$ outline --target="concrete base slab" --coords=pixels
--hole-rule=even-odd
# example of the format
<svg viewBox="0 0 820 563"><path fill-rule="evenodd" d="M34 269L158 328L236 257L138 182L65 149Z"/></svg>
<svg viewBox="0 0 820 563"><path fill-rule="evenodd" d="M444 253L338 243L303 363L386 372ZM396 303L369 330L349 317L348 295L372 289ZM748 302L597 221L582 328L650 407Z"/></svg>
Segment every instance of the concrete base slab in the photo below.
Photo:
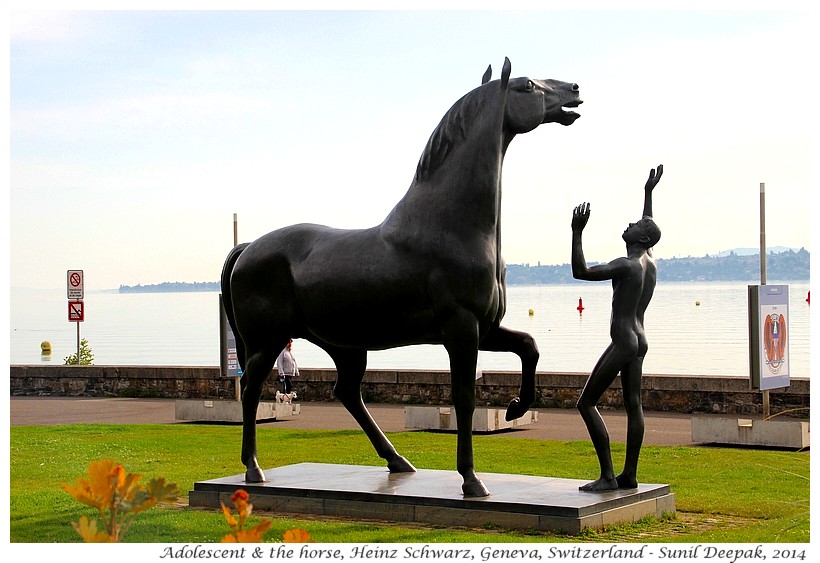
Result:
<svg viewBox="0 0 820 563"><path fill-rule="evenodd" d="M425 405L415 405L404 407L405 428L412 429L435 430L457 430L455 408ZM473 418L473 432L492 432L519 427L537 422L538 418L538 411L529 411L522 417L509 421L505 421L506 409L487 407L476 407Z"/></svg>
<svg viewBox="0 0 820 563"><path fill-rule="evenodd" d="M241 401L232 400L176 400L175 405L175 420L210 422L241 423L243 419ZM300 404L269 402L260 402L257 411L256 420L279 420L291 417L300 413Z"/></svg>
<svg viewBox="0 0 820 563"><path fill-rule="evenodd" d="M492 525L510 529L532 529L578 533L586 528L596 528L635 521L648 516L675 515L675 501L668 485L644 484L635 489L594 493L579 491L578 487L588 481L580 480L490 473L478 475L491 492L491 496L482 498L465 498L461 493L462 478L456 471L420 470L414 473L391 473L384 467L310 463L300 463L265 471L266 483L245 483L243 474L195 483L189 494L189 505L219 508L221 501L230 507L230 496L239 488L246 490L255 509L289 513L340 516L367 519L477 527Z"/></svg>
<svg viewBox="0 0 820 563"><path fill-rule="evenodd" d="M708 443L801 449L809 447L809 422L805 421L783 419L779 420L773 419L764 420L760 419L709 417L692 417L692 441L698 443Z"/></svg>

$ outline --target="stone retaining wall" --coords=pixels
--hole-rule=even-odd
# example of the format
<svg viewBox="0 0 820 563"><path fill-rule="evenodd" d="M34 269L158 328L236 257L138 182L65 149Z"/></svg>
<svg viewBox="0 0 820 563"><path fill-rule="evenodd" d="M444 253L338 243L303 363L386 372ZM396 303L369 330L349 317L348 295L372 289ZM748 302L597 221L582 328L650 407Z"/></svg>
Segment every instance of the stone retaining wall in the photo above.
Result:
<svg viewBox="0 0 820 563"><path fill-rule="evenodd" d="M218 367L158 366L103 366L11 365L10 370L10 395L155 397L159 398L236 399L235 379L220 376ZM673 375L643 375L643 405L645 410L687 413L709 413L735 415L762 415L762 392L750 389L747 377L684 376ZM449 372L417 370L367 370L362 387L365 402L446 405L451 404ZM573 409L588 374L539 372L536 379L537 388L536 407ZM518 395L519 374L510 372L486 372L476 383L478 406L506 406L510 399ZM809 418L810 395L808 378L793 378L789 388L770 391L769 403L772 414L788 411L790 416ZM335 401L332 391L336 378L335 369L300 369L301 376L295 380L295 390L302 401ZM600 401L601 408L619 409L623 406L619 379ZM263 399L272 399L279 385L274 373L265 384Z"/></svg>

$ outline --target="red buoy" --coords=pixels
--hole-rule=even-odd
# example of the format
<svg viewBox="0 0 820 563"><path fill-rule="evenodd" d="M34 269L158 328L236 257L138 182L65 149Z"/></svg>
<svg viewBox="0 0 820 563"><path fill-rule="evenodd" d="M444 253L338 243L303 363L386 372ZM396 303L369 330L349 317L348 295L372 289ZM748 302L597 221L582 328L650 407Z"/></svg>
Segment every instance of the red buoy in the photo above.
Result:
<svg viewBox="0 0 820 563"><path fill-rule="evenodd" d="M809 289L807 296L806 302L810 304L810 291Z"/></svg>
<svg viewBox="0 0 820 563"><path fill-rule="evenodd" d="M577 309L581 313L584 309L582 298L579 298L579 303Z"/></svg>

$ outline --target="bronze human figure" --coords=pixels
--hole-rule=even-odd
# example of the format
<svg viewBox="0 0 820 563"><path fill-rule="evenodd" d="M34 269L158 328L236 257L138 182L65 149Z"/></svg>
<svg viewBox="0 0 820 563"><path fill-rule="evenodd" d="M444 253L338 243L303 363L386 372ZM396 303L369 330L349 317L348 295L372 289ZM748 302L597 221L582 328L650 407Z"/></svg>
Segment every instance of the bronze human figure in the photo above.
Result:
<svg viewBox="0 0 820 563"><path fill-rule="evenodd" d="M572 272L576 279L595 281L611 279L613 288L612 311L610 332L611 342L598 361L586 383L577 405L592 440L600 465L600 478L579 488L585 491L637 488L637 466L644 433L644 422L641 398L642 366L648 347L644 329L644 314L653 294L657 277L656 264L651 250L662 234L653 219L652 204L652 192L662 176L664 166L660 165L651 171L645 186L643 218L636 223L631 223L621 236L626 244L627 256L615 259L604 265L587 266L582 247L582 232L590 218L590 207L587 202L575 208L572 219ZM608 431L596 405L605 391L612 383L620 371L622 388L627 416L627 436L624 469L617 477L614 473Z"/></svg>
<svg viewBox="0 0 820 563"><path fill-rule="evenodd" d="M578 85L554 80L510 78L510 60L505 60L501 78L490 82L491 68L485 73L481 85L455 103L432 134L422 154L409 190L380 225L363 230L341 230L307 223L285 227L230 251L220 280L229 323L237 337L238 360L242 369L243 440L241 458L246 467L246 482L262 482L266 478L257 461L255 416L262 386L276 358L290 338L304 338L328 352L338 369L334 394L358 422L391 472L412 472L416 469L395 450L366 409L360 391L369 351L419 344L443 344L449 354L453 400L457 418L457 468L463 479L463 494L474 497L490 494L475 474L472 444L472 419L475 407L475 372L478 350L514 352L522 359L521 395L508 406L508 418L521 417L535 398L534 375L539 354L532 336L500 326L505 310L504 264L500 252L501 169L504 155L513 137L549 122L571 125L580 115L564 109L580 105Z"/></svg>

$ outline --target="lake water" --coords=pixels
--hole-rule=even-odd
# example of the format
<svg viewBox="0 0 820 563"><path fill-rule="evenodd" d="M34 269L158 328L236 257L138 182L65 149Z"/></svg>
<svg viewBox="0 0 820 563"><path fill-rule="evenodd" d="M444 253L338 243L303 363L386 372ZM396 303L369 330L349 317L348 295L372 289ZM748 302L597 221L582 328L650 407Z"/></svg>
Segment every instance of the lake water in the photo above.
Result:
<svg viewBox="0 0 820 563"><path fill-rule="evenodd" d="M88 339L96 365L162 365L219 366L218 292L121 294L114 292L87 292L85 296L85 321L79 324L81 338ZM668 283L659 284L645 317L650 349L643 366L646 374L663 374L748 376L747 283ZM611 286L607 282L577 285L508 286L508 309L503 325L530 333L536 338L541 354L538 371L589 372L609 342ZM10 306L10 363L15 364L63 363L65 357L76 352L77 324L68 321L66 290L37 290L12 288ZM791 377L808 377L810 348L808 282L790 283L789 337L790 371ZM406 369L448 369L448 359L443 347L425 345L369 353L368 368ZM294 342L294 354L301 367L325 368L334 366L327 354L304 340ZM479 362L482 370L520 370L518 358L512 354L481 352ZM48 361L40 355L40 342L50 341L53 351ZM577 312L578 299L583 298L583 315Z"/></svg>

